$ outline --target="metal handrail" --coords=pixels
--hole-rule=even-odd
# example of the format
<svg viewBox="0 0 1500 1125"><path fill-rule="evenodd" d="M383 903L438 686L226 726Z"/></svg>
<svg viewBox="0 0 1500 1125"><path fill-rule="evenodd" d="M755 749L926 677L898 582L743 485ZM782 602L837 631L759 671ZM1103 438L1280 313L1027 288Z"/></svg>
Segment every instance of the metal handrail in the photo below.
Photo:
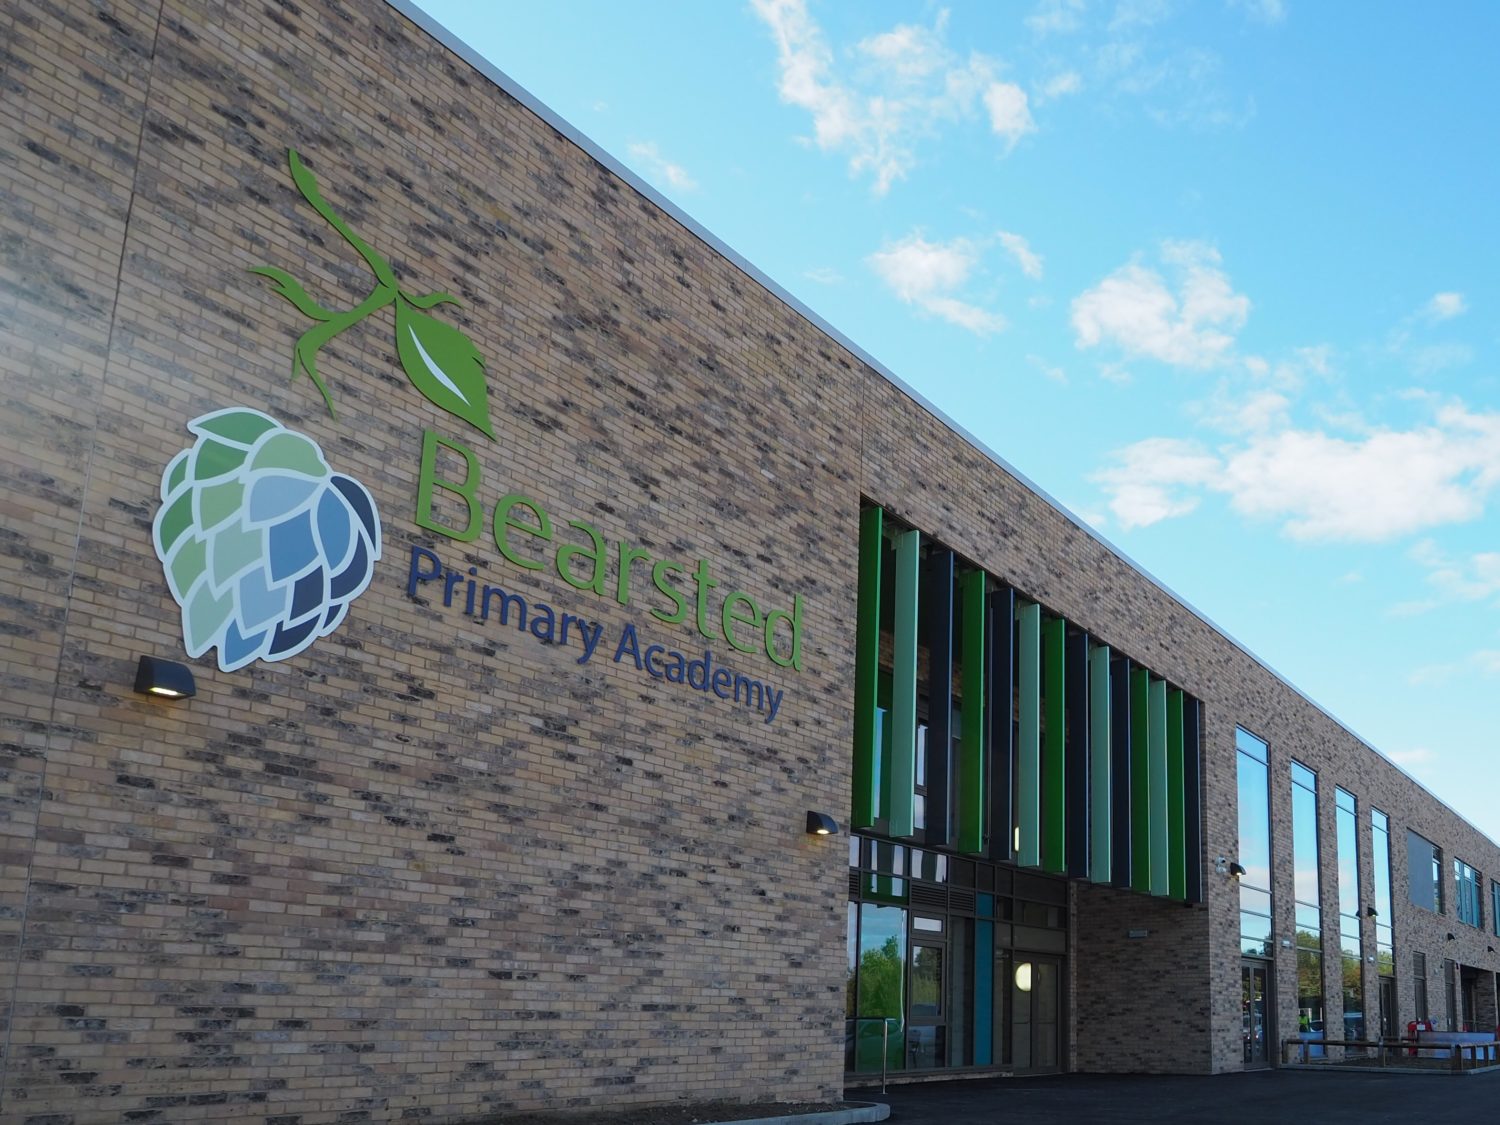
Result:
<svg viewBox="0 0 1500 1125"><path fill-rule="evenodd" d="M887 1091L887 1073L890 1024L893 1020L900 1023L900 1017L847 1017L855 1023L867 1022L878 1020L882 1023L881 1080L881 1094L885 1095ZM855 1050L857 1059L858 1053L858 1038L856 1032Z"/></svg>
<svg viewBox="0 0 1500 1125"><path fill-rule="evenodd" d="M1494 1051L1500 1058L1500 1039L1488 1041L1457 1043L1437 1043L1430 1040L1412 1039L1349 1040L1323 1039L1307 1040L1299 1037L1282 1039L1282 1063L1289 1066L1289 1049L1295 1046L1301 1056L1300 1064L1307 1064L1309 1049L1313 1047L1376 1048L1379 1066L1385 1067L1388 1052L1410 1051L1414 1054L1418 1049L1451 1051L1451 1068L1455 1073L1464 1070L1464 1056L1468 1056L1470 1069L1478 1068L1480 1051Z"/></svg>

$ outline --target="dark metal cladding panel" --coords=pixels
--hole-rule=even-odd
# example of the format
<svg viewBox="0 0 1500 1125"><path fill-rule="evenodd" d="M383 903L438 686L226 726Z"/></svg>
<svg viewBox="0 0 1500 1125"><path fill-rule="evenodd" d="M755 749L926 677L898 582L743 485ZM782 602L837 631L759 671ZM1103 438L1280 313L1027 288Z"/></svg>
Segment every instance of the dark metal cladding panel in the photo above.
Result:
<svg viewBox="0 0 1500 1125"><path fill-rule="evenodd" d="M1111 719L1113 788L1111 884L1126 889L1131 886L1132 864L1132 725L1130 690L1131 661L1126 656L1115 656L1112 662L1111 677Z"/></svg>
<svg viewBox="0 0 1500 1125"><path fill-rule="evenodd" d="M1090 822L1089 808L1088 715L1089 702L1088 679L1088 634L1080 629L1070 629L1066 638L1066 687L1065 691L1066 729L1065 767L1066 803L1066 873L1073 878L1087 878Z"/></svg>
<svg viewBox="0 0 1500 1125"><path fill-rule="evenodd" d="M992 705L988 708L990 765L989 818L991 859L1010 862L1013 858L1014 715L1015 691L1015 593L1010 587L1001 587L991 592L989 600L989 698Z"/></svg>
<svg viewBox="0 0 1500 1125"><path fill-rule="evenodd" d="M1186 849L1186 899L1191 902L1203 902L1203 822L1201 740L1201 705L1197 699L1187 696L1184 703L1184 776Z"/></svg>
<svg viewBox="0 0 1500 1125"><path fill-rule="evenodd" d="M928 652L928 719L925 749L926 781L926 819L925 842L931 845L947 845L950 840L950 765L952 752L953 638L955 560L952 551L936 548L929 554L925 569L926 584L924 614Z"/></svg>

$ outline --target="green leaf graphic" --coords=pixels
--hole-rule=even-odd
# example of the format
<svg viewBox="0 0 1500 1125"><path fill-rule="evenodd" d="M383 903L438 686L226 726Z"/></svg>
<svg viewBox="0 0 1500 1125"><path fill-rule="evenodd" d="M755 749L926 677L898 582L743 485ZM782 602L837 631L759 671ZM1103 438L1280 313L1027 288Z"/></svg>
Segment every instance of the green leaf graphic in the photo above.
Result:
<svg viewBox="0 0 1500 1125"><path fill-rule="evenodd" d="M495 434L490 424L483 360L475 346L462 331L419 312L403 294L396 302L396 331L398 356L413 385L433 404L471 424L493 439Z"/></svg>
<svg viewBox="0 0 1500 1125"><path fill-rule="evenodd" d="M460 304L448 293L409 294L401 290L391 262L363 240L323 197L316 177L295 150L289 149L287 155L292 180L305 200L362 257L375 279L375 287L359 305L346 311L331 310L318 303L297 280L284 270L264 264L248 271L271 280L275 292L317 324L300 335L293 350L292 378L305 373L321 393L331 416L335 413L332 397L316 366L319 350L336 336L389 304L395 304L397 346L400 360L414 386L431 402L494 438L488 407L483 360L473 343L458 329L420 313L441 304ZM203 468L218 466L212 459Z"/></svg>
<svg viewBox="0 0 1500 1125"><path fill-rule="evenodd" d="M263 434L278 427L275 421L258 411L246 409L228 409L215 412L197 420L189 427L192 432L200 434L209 434L227 441L249 447Z"/></svg>

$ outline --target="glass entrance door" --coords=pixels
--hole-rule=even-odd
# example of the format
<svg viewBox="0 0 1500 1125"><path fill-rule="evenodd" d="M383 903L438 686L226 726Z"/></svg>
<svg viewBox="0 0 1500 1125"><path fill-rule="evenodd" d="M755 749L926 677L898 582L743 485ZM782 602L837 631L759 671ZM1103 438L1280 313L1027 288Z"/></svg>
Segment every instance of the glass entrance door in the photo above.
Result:
<svg viewBox="0 0 1500 1125"><path fill-rule="evenodd" d="M907 1031L908 1069L935 1069L947 1065L946 1020L944 979L945 946L936 942L917 940L912 942L910 977L910 1000Z"/></svg>
<svg viewBox="0 0 1500 1125"><path fill-rule="evenodd" d="M1249 959L1242 961L1242 1029L1244 1048L1244 1065L1247 1070L1271 1066L1270 1050L1274 1041L1274 1030L1271 1024L1271 1005L1269 967L1267 962Z"/></svg>
<svg viewBox="0 0 1500 1125"><path fill-rule="evenodd" d="M1379 981L1380 1009L1380 1033L1383 1038L1396 1038L1396 983L1394 977L1380 976Z"/></svg>
<svg viewBox="0 0 1500 1125"><path fill-rule="evenodd" d="M1056 1072L1060 1069L1061 997L1061 964L1059 959L1019 953L1014 953L1011 968L1011 1062L1016 1072L1043 1073Z"/></svg>

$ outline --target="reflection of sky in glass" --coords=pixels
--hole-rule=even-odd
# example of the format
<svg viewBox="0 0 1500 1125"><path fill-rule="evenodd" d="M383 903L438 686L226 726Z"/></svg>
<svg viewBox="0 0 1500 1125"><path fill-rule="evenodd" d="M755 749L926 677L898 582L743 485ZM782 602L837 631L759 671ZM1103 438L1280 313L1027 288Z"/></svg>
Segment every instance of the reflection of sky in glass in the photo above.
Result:
<svg viewBox="0 0 1500 1125"><path fill-rule="evenodd" d="M1241 878L1242 884L1270 889L1270 861L1269 798L1267 765L1242 751L1238 756L1237 784L1239 831L1239 863L1247 870Z"/></svg>
<svg viewBox="0 0 1500 1125"><path fill-rule="evenodd" d="M1338 806L1336 814L1337 833L1339 907L1341 914L1357 916L1359 912L1359 885L1357 855L1357 824L1354 797L1342 790L1337 790Z"/></svg>
<svg viewBox="0 0 1500 1125"><path fill-rule="evenodd" d="M1316 786L1316 776L1298 763L1292 762L1293 855L1295 872L1294 891L1296 900L1315 906L1319 904L1317 818L1315 789L1308 785Z"/></svg>
<svg viewBox="0 0 1500 1125"><path fill-rule="evenodd" d="M1387 816L1378 809L1372 809L1372 829L1374 888L1374 905L1377 912L1377 926L1391 926L1393 917L1391 890L1390 861L1390 843Z"/></svg>

